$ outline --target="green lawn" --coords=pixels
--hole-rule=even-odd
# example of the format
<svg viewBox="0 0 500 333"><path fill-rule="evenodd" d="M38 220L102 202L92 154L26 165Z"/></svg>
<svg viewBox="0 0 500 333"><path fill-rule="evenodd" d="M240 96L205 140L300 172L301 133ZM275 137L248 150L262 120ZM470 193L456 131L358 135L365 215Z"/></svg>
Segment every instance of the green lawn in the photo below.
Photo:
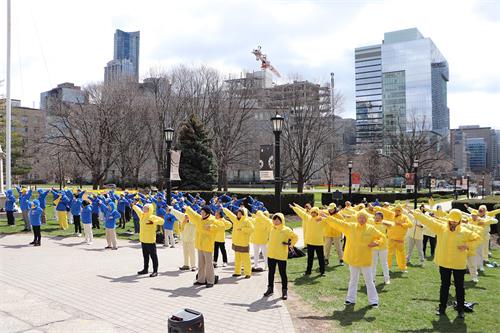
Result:
<svg viewBox="0 0 500 333"><path fill-rule="evenodd" d="M306 264L306 257L288 261L288 272L293 290L304 300L312 305L317 312L298 317L299 319L320 320L331 320L332 328L352 332L496 332L500 324L498 313L498 293L500 285L500 268L487 268L484 274L480 275L478 284L474 285L469 275L466 275L466 301L477 302L474 313L467 313L465 322L456 318L456 312L449 306L446 317L439 318L434 313L438 304L440 280L438 269L432 261L426 261L424 267L410 265L408 274L401 274L397 270L391 274L391 284L386 286L382 283L383 279L381 269L377 275L377 288L380 300L380 307L374 310L369 307L362 275L360 279L357 302L353 309L347 308L343 305L347 291L349 271L347 266L336 266L337 259L334 249L326 277L321 278L316 270L310 277L302 277ZM500 250L494 250L491 261L500 262ZM455 295L453 285L449 294ZM313 267L317 269L317 260ZM414 263L419 261L414 257Z"/></svg>

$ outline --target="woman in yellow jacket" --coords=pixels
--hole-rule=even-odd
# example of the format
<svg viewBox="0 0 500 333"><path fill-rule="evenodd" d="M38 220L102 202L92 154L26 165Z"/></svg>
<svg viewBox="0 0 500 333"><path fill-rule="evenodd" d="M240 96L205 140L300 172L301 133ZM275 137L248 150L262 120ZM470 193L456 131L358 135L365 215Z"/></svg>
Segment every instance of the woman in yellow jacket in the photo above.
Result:
<svg viewBox="0 0 500 333"><path fill-rule="evenodd" d="M253 255L254 265L252 269L253 272L260 272L267 269L268 265L267 260L267 243L269 238L269 234L273 224L270 218L265 215L262 211L257 211L254 216L253 223L254 221L254 231L251 236L250 241L253 245ZM259 260L260 253L262 253L264 261L264 269L260 267Z"/></svg>
<svg viewBox="0 0 500 333"><path fill-rule="evenodd" d="M149 204L143 206L142 210L134 204L132 207L139 219L140 227L139 239L141 243L144 265L142 270L138 272L139 275L148 274L149 258L151 258L153 265L153 271L150 275L150 277L156 277L158 274L158 258L156 248L156 227L164 223L163 219L153 214L153 206Z"/></svg>
<svg viewBox="0 0 500 333"><path fill-rule="evenodd" d="M268 245L268 265L269 269L268 276L268 286L267 290L264 294L265 297L272 296L274 289L274 278L277 265L278 267L282 285L282 299L287 300L287 283L288 281L286 272L286 268L288 256L288 248L294 246L298 240L298 236L290 228L285 226L285 219L283 214L279 213L273 215L272 221L273 225L269 234Z"/></svg>
<svg viewBox="0 0 500 333"><path fill-rule="evenodd" d="M219 228L216 234L214 246L214 268L218 267L217 266L219 250L221 251L223 262L221 266L226 267L228 262L226 249L225 246L225 231L229 230L232 226L231 222L223 218L221 209L215 213L215 218L223 224L225 228Z"/></svg>
<svg viewBox="0 0 500 333"><path fill-rule="evenodd" d="M194 224L190 222L189 217L185 214L181 212L170 207L172 212L176 218L179 222L179 230L182 244L183 252L183 256L184 262L183 266L179 267L180 270L187 270L196 271L195 254L195 240L196 228Z"/></svg>
<svg viewBox="0 0 500 333"><path fill-rule="evenodd" d="M350 277L348 290L345 305L354 305L356 301L359 277L361 272L364 278L369 302L372 307L378 307L379 301L372 274L372 249L378 247L383 246L387 237L372 225L367 225L368 217L365 212L361 211L356 214L357 222L346 222L333 216L324 215L328 224L345 234L349 240L346 245L344 255L344 261L349 265Z"/></svg>
<svg viewBox="0 0 500 333"><path fill-rule="evenodd" d="M498 214L500 214L500 209L495 210L491 211L488 211L486 205L480 205L477 211L471 208L466 204L465 206L467 210L471 213L476 213L479 217L479 218L483 219L484 225L483 244L481 244L483 261L488 259L489 255L490 239L491 238L490 234L491 224L498 224L498 220L494 218ZM479 270L484 271L483 263L481 263Z"/></svg>
<svg viewBox="0 0 500 333"><path fill-rule="evenodd" d="M405 248L405 237L408 229L411 228L412 224L407 216L403 214L403 210L402 206L398 205L394 208L394 213L391 218L387 218L384 210L384 216L389 220L395 224L389 227L387 232L388 244L388 265L390 270L392 267L392 260L395 253L396 256L396 261L399 268L402 272L407 272L407 266Z"/></svg>
<svg viewBox="0 0 500 333"><path fill-rule="evenodd" d="M195 240L195 248L197 249L198 257L198 271L197 280L193 285L206 285L207 288L212 288L215 282L215 277L213 263L213 254L215 238L217 232L221 227L225 228L218 223L213 215L212 217L210 208L206 206L201 209L201 214L196 213L191 207L187 206L185 212L189 219L196 227Z"/></svg>
<svg viewBox="0 0 500 333"><path fill-rule="evenodd" d="M328 225L325 225L324 249L325 251L325 265L328 265L331 251L332 243L334 244L339 260L339 264L343 266L343 251L341 243L342 235L337 229L333 228ZM338 218L343 219L338 210L334 202L329 204L327 212L330 215L336 216Z"/></svg>
<svg viewBox="0 0 500 333"><path fill-rule="evenodd" d="M224 214L229 218L233 225L232 236L232 247L235 252L235 265L233 277L237 277L241 276L241 269L243 265L245 278L251 278L251 264L249 252L249 242L250 236L254 230L253 224L247 216L247 210L243 208L238 209L237 214L232 213L229 209L223 208Z"/></svg>
<svg viewBox="0 0 500 333"><path fill-rule="evenodd" d="M390 284L390 277L387 259L388 253L387 242L384 242L383 244L372 249L372 270L373 280L375 284L377 265L380 257L380 262L382 269L384 278L384 282L386 285ZM393 225L393 223L384 219L384 215L381 211L377 211L374 216L373 220L369 220L374 227L385 236L387 235L387 228Z"/></svg>
<svg viewBox="0 0 500 333"><path fill-rule="evenodd" d="M416 209L413 213L418 221L427 226L437 235L438 239L434 261L439 268L441 278L440 297L440 303L436 315L445 315L449 293L451 279L451 275L453 275L456 294L457 309L459 318L464 318L464 300L465 296L464 283L464 278L468 253L475 250L481 241L480 236L471 231L461 227L462 214L460 210L456 209L452 209L448 216L448 223L442 223L434 218L428 216Z"/></svg>
<svg viewBox="0 0 500 333"><path fill-rule="evenodd" d="M314 258L314 253L316 253L318 260L320 271L320 276L324 276L325 271L324 248L324 237L326 222L321 216L319 216L320 211L318 207L313 207L307 215L299 215L305 222L305 236L304 243L307 248L307 267L304 275L311 275ZM291 206L294 211L298 214L301 212L295 206Z"/></svg>
<svg viewBox="0 0 500 333"><path fill-rule="evenodd" d="M479 258L483 258L480 256L481 250L481 246L478 246L475 251L469 251L467 258L467 269L474 283L478 283L478 264ZM482 243L483 227L479 226L472 223L473 218L463 217L462 220L461 225L465 228L477 234L481 237L481 241Z"/></svg>

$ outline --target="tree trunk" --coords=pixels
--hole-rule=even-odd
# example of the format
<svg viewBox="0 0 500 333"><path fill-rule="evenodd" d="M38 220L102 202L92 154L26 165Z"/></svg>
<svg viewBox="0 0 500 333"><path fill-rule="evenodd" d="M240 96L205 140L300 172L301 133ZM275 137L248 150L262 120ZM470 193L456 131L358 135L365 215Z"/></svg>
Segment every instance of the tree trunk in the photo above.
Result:
<svg viewBox="0 0 500 333"><path fill-rule="evenodd" d="M227 192L228 190L228 181L227 170L227 166L224 166L223 171L224 187L224 191Z"/></svg>
<svg viewBox="0 0 500 333"><path fill-rule="evenodd" d="M303 175L299 173L297 180L297 193L303 193L304 187L304 180Z"/></svg>
<svg viewBox="0 0 500 333"><path fill-rule="evenodd" d="M222 167L221 169L219 166L218 172L217 187L217 191L222 191L223 177Z"/></svg>

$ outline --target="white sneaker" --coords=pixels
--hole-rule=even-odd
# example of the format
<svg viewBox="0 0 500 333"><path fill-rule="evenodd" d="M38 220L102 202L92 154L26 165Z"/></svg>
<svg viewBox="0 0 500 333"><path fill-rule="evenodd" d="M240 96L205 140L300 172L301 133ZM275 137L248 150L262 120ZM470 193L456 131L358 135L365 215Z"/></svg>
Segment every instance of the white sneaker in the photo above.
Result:
<svg viewBox="0 0 500 333"><path fill-rule="evenodd" d="M385 285L390 285L391 283L390 279L389 281L388 279L386 282L385 280Z"/></svg>
<svg viewBox="0 0 500 333"><path fill-rule="evenodd" d="M227 265L227 263L223 263L222 266L222 267L226 267Z"/></svg>
<svg viewBox="0 0 500 333"><path fill-rule="evenodd" d="M83 235L80 233L79 232L77 236L80 237Z"/></svg>
<svg viewBox="0 0 500 333"><path fill-rule="evenodd" d="M478 283L479 282L478 278L475 278L471 280L475 283Z"/></svg>

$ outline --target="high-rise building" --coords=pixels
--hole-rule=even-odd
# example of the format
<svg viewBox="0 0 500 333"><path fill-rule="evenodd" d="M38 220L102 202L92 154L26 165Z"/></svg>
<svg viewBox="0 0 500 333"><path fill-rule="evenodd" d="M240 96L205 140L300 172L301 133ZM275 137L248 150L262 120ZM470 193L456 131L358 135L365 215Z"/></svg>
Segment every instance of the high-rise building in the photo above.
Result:
<svg viewBox="0 0 500 333"><path fill-rule="evenodd" d="M109 62L105 68L105 82L108 82L122 78L131 79L138 81L139 75L139 62L140 40L140 31L132 32L127 32L117 29L114 35L114 55L113 60Z"/></svg>
<svg viewBox="0 0 500 333"><path fill-rule="evenodd" d="M44 110L50 115L55 114L62 103L71 104L84 104L88 103L88 94L80 87L73 84L74 83L67 82L56 85L57 87L45 92L40 93L40 110Z"/></svg>
<svg viewBox="0 0 500 333"><path fill-rule="evenodd" d="M449 110L447 106L447 83L449 79L448 65L445 59L430 38L426 38L415 28L385 33L382 44L359 48L355 49L357 144L380 142L383 131L404 130L409 130L408 124L416 123L419 129L429 130L442 135L447 135L449 128Z"/></svg>

